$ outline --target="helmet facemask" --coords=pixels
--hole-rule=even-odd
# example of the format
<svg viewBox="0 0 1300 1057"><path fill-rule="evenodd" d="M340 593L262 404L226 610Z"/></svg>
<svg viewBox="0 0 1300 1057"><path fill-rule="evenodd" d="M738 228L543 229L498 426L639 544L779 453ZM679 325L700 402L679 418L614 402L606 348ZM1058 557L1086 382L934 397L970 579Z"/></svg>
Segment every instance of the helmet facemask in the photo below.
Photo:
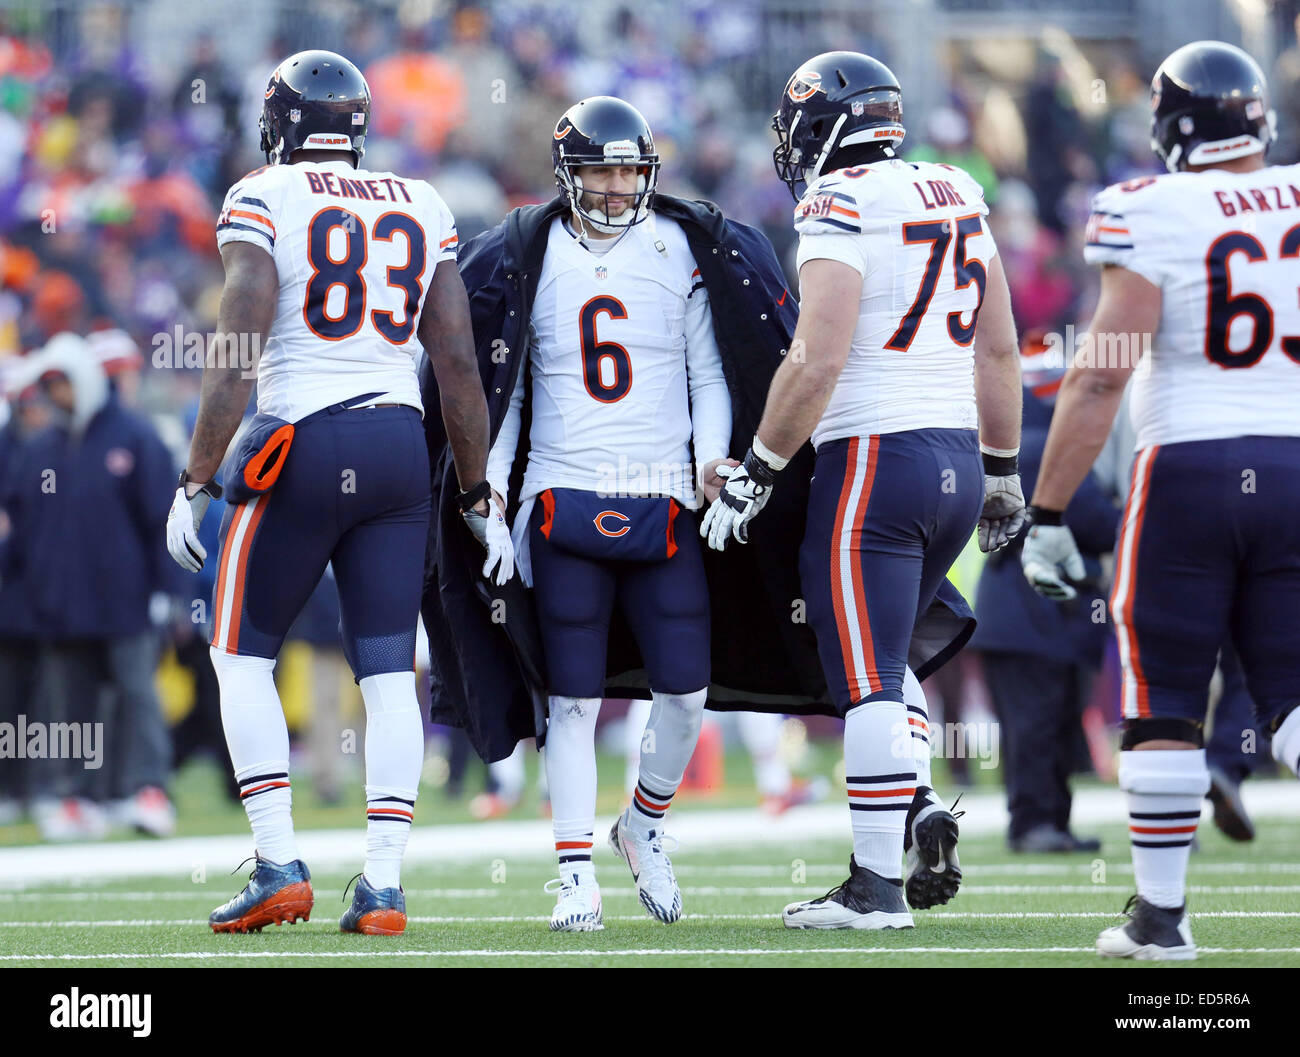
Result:
<svg viewBox="0 0 1300 1057"><path fill-rule="evenodd" d="M604 234L617 234L646 219L650 212L656 187L659 164L658 155L642 155L633 144L606 144L604 159L570 157L561 149L560 161L554 172L562 192L567 196L572 211L595 230ZM584 186L580 170L583 166L618 166L635 165L637 169L636 189L632 192L594 191ZM632 199L620 215L610 217L608 201L610 197ZM601 209L590 209L583 203L584 195L600 199Z"/></svg>

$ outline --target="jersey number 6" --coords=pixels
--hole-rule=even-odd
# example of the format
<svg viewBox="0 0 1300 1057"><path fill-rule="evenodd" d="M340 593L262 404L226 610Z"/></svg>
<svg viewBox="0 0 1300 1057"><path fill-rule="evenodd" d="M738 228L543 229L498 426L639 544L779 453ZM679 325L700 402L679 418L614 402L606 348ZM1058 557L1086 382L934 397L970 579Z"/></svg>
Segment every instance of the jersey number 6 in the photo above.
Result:
<svg viewBox="0 0 1300 1057"><path fill-rule="evenodd" d="M326 207L313 216L308 228L308 259L313 271L307 283L303 312L306 323L313 334L331 342L355 336L365 319L367 291L361 272L368 260L367 236L364 224L356 214L338 207ZM392 311L376 309L370 313L372 324L383 338L395 345L404 344L412 334L423 289L421 281L426 261L425 233L417 221L404 213L388 212L377 218L373 228L373 239L392 242L395 233L402 232L408 245L405 264L387 267L387 285L405 293L402 322L398 323ZM330 236L337 229L345 234L346 253L339 259L330 255ZM340 312L330 315L326 306L333 287L342 287L344 291Z"/></svg>
<svg viewBox="0 0 1300 1057"><path fill-rule="evenodd" d="M975 283L977 296L969 325L962 323L961 312L950 312L947 317L947 329L952 340L962 346L970 345L975 335L977 317L984 295L987 278L986 267L977 259L966 259L966 242L969 236L981 234L983 229L978 213L949 221L928 221L903 224L903 237L906 244L930 243L930 251L923 277L914 302L884 347L896 351L908 351L935 293L955 224L956 244L954 251L954 290L960 290Z"/></svg>
<svg viewBox="0 0 1300 1057"><path fill-rule="evenodd" d="M614 342L599 342L596 333L596 316L606 312L612 319L627 320L627 309L617 298L607 295L600 295L592 298L583 305L579 315L583 378L588 393L596 400L605 403L617 402L628 394L632 381L632 371L629 354L624 346ZM602 381L602 360L611 363L611 381L607 384Z"/></svg>

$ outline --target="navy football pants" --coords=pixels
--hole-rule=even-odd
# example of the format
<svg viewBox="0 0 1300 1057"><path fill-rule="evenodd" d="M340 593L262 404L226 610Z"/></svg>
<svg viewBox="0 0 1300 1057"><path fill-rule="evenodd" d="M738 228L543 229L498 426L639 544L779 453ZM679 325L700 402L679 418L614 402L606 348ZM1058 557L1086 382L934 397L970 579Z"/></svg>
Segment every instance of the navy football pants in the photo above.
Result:
<svg viewBox="0 0 1300 1057"><path fill-rule="evenodd" d="M1221 643L1234 642L1261 725L1265 725L1300 697L1300 438L1243 437L1152 446L1141 450L1134 461L1130 494L1120 532L1110 604L1124 670L1122 703L1124 718L1179 718L1201 723L1206 714L1208 687Z"/></svg>
<svg viewBox="0 0 1300 1057"><path fill-rule="evenodd" d="M357 680L376 674L413 670L430 502L429 462L420 414L414 408L404 406L332 411L298 427L279 478L271 491L242 504L228 506L221 528L211 644L232 654L273 658L331 560L338 586L344 650Z"/></svg>
<svg viewBox="0 0 1300 1057"><path fill-rule="evenodd" d="M818 447L800 561L801 580L831 698L841 714L867 700L902 700L902 683L914 627L920 613L929 606L948 571L970 539L983 506L984 476L974 430L929 429L842 439Z"/></svg>
<svg viewBox="0 0 1300 1057"><path fill-rule="evenodd" d="M529 543L538 617L548 673L548 691L555 696L600 698L604 692L609 625L615 604L620 606L639 647L653 691L683 695L705 688L710 680L710 624L709 601L695 516L685 508L678 513L673 534L678 548L671 558L655 562L596 561L559 548L542 535L543 503L536 503L530 520Z"/></svg>

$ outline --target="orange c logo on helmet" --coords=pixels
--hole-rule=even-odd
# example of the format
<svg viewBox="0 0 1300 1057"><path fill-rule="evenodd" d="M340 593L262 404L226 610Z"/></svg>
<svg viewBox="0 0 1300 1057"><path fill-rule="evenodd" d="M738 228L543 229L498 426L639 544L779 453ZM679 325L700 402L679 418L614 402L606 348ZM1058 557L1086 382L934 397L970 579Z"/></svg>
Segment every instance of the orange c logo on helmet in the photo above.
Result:
<svg viewBox="0 0 1300 1057"><path fill-rule="evenodd" d="M615 538L620 537L630 531L630 518L620 512L612 510L606 510L599 513L593 520L594 525L600 533L608 537ZM602 520L608 517L612 517L624 523L619 529L612 531L604 527Z"/></svg>
<svg viewBox="0 0 1300 1057"><path fill-rule="evenodd" d="M792 101L801 102L809 98L821 89L821 74L813 70L797 72L791 79L787 92Z"/></svg>
<svg viewBox="0 0 1300 1057"><path fill-rule="evenodd" d="M280 81L281 77L279 67L274 72L265 92L265 98L271 98L275 90L276 82Z"/></svg>
<svg viewBox="0 0 1300 1057"><path fill-rule="evenodd" d="M566 137L569 131L571 131L574 126L571 124L565 124L562 128L558 128L554 133L554 140L561 140Z"/></svg>

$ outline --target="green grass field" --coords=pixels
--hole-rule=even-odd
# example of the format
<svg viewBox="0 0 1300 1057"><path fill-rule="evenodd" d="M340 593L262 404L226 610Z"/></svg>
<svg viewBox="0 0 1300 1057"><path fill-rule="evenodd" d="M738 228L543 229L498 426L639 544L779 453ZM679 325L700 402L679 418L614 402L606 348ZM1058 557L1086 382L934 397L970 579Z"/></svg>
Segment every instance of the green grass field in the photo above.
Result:
<svg viewBox="0 0 1300 1057"><path fill-rule="evenodd" d="M541 888L554 874L554 865L534 854L452 864L409 866L404 876L410 919L405 936L389 939L341 935L336 929L349 872L313 872L316 902L311 921L247 936L213 935L206 926L207 912L240 889L246 875L208 874L203 885L172 877L0 890L0 964L10 967L53 965L249 965L780 966L1087 966L1122 970L1136 965L1104 962L1091 951L1099 929L1117 922L1133 881L1123 828L1118 820L1099 832L1105 843L1099 866L1093 857L1011 856L1000 837L963 838L960 851L967 876L961 894L945 908L915 913L916 929L899 932L796 932L783 929L778 913L787 902L823 893L845 877L849 841L808 840L722 850L685 845L674 856L687 916L669 928L644 916L625 868L598 838L596 861L603 888L606 929L596 934L551 934L545 925L554 901ZM1231 844L1206 822L1192 860L1189 900L1201 959L1187 967L1300 966L1300 821L1268 819L1251 845Z"/></svg>

